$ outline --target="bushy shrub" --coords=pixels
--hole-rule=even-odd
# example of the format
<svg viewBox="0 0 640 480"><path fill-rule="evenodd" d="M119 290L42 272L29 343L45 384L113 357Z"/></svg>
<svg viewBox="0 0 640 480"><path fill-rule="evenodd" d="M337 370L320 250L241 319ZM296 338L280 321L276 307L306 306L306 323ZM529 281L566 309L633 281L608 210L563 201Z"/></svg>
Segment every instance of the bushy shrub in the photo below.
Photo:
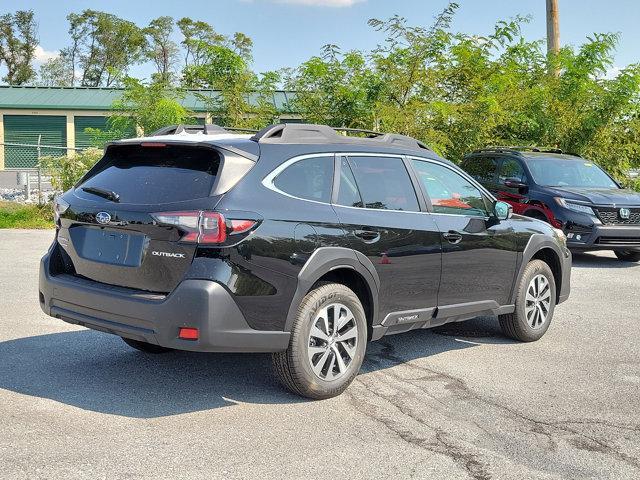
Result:
<svg viewBox="0 0 640 480"><path fill-rule="evenodd" d="M51 182L54 189L61 191L65 191L74 186L77 182L102 156L102 150L95 148L89 148L70 156L50 157L44 157L40 159L40 166L46 174L51 176Z"/></svg>

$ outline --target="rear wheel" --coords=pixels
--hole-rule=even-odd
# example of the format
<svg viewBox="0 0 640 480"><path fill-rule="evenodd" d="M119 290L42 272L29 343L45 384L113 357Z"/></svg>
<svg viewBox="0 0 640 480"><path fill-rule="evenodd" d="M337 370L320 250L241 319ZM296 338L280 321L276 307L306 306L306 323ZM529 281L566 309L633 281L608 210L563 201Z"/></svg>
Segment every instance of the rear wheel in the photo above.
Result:
<svg viewBox="0 0 640 480"><path fill-rule="evenodd" d="M619 260L629 262L640 262L640 251L639 251L616 250L615 254Z"/></svg>
<svg viewBox="0 0 640 480"><path fill-rule="evenodd" d="M527 266L520 280L518 287L515 309L513 313L499 316L500 325L504 334L514 339L525 342L536 341L544 335L549 327L554 311L556 299L556 287L553 274L548 264L540 260L533 260Z"/></svg>
<svg viewBox="0 0 640 480"><path fill-rule="evenodd" d="M358 373L365 354L367 338L367 325L364 310L356 294L344 285L333 283L325 283L317 286L306 295L299 306L297 316L292 327L289 347L286 351L273 354L274 369L282 384L293 393L313 399L324 399L339 395L348 387Z"/></svg>
<svg viewBox="0 0 640 480"><path fill-rule="evenodd" d="M172 349L152 344L123 337L121 337L124 342L128 345L137 350L147 353L155 354L159 354L168 352L172 351Z"/></svg>

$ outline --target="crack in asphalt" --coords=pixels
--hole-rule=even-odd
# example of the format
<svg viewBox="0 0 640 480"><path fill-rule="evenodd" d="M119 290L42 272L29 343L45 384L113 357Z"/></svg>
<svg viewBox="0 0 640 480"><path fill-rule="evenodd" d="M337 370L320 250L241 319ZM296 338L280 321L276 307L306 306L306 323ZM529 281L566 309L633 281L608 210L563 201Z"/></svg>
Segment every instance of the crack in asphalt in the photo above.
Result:
<svg viewBox="0 0 640 480"><path fill-rule="evenodd" d="M414 387L422 390L432 399L449 408L446 404L432 395L421 385L414 383L420 381L441 381L445 383L444 388L460 399L475 401L508 413L510 417L527 423L527 432L541 435L547 438L549 443L548 451L557 451L558 442L554 437L558 431L577 437L566 439L567 443L577 449L600 453L614 458L640 471L640 460L623 452L605 441L571 427L571 425L598 425L613 429L640 432L640 426L620 425L602 420L577 420L543 421L528 416L508 406L481 396L469 388L465 381L443 372L419 365L396 354L393 345L383 342L381 351L368 358L367 362L379 366L385 361L403 365L421 372L421 377L411 378L403 377L392 371L383 372L388 376L403 383L408 382ZM371 411L364 402L351 395L352 402L364 414L380 422L406 442L449 457L464 467L473 479L489 479L488 467L479 460L477 455L463 449L450 441L446 441L447 435L443 430L428 424L410 409L402 404L403 395L386 395L374 390L368 382L358 376L358 381L368 392L389 402L404 415L409 417L435 432L436 444L430 443L427 439L416 437L414 433L405 431L398 427L396 422L380 416ZM493 436L475 420L471 422L485 433Z"/></svg>
<svg viewBox="0 0 640 480"><path fill-rule="evenodd" d="M482 462L477 459L477 455L464 450L447 439L447 433L440 429L427 424L422 418L416 415L409 409L395 401L398 395L385 395L373 389L361 380L357 381L370 393L389 402L404 415L432 430L435 436L435 443L426 438L421 437L409 430L404 429L394 420L378 414L366 403L352 393L349 394L349 398L358 411L384 426L408 444L431 452L449 457L457 464L462 466L473 479L480 480L490 480L491 476Z"/></svg>

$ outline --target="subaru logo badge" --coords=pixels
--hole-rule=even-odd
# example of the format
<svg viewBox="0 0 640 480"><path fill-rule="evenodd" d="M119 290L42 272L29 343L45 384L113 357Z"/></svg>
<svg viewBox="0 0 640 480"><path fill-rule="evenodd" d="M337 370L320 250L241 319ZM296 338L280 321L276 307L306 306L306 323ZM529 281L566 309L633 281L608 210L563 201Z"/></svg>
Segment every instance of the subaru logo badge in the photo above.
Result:
<svg viewBox="0 0 640 480"><path fill-rule="evenodd" d="M621 208L619 211L619 215L621 219L629 219L630 217L630 209L626 208Z"/></svg>
<svg viewBox="0 0 640 480"><path fill-rule="evenodd" d="M109 213L105 212L98 212L95 217L97 222L101 224L108 224L111 220L111 216Z"/></svg>

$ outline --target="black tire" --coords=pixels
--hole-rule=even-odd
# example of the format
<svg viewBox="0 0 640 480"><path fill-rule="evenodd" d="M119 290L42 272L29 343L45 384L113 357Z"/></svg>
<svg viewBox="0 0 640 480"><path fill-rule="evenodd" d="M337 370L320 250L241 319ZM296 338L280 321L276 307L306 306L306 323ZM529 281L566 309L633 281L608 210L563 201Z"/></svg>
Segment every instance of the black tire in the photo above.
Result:
<svg viewBox="0 0 640 480"><path fill-rule="evenodd" d="M356 294L344 285L333 283L323 283L318 285L307 294L300 304L292 328L289 346L286 351L273 354L274 371L283 385L293 393L312 399L325 399L340 395L349 385L359 372L365 355L367 338L367 322L363 307ZM352 355L349 362L338 378L329 379L329 375L333 376L334 369L340 370L337 357L329 343L318 340L318 346L315 337L310 337L312 328L317 321L318 314L326 307L346 313L346 310L338 308L338 304L347 308L354 318L339 331L355 328L353 340L354 345L349 345ZM312 362L319 357L317 364L328 361L327 378L322 378L313 371ZM331 343L341 355L343 366L349 358L345 348L338 345L337 336ZM319 353L309 359L309 348L325 348L327 353ZM333 323L334 336L336 323Z"/></svg>
<svg viewBox="0 0 640 480"><path fill-rule="evenodd" d="M152 344L123 337L121 337L124 342L131 347L137 350L147 353L153 354L157 354L166 353L172 351L173 349L168 348L157 345Z"/></svg>
<svg viewBox="0 0 640 480"><path fill-rule="evenodd" d="M614 252L618 259L622 261L629 262L640 262L640 251L632 251L618 250Z"/></svg>
<svg viewBox="0 0 640 480"><path fill-rule="evenodd" d="M554 277L549 265L541 260L532 260L526 267L517 287L517 294L514 313L502 315L498 316L501 329L505 335L519 341L526 342L530 342L538 340L545 334L549 327L552 320L556 302L556 287ZM526 308L534 303L527 301L527 293L531 285L532 280L539 275L545 277L549 286L549 304L545 319L538 325L532 326L531 322L527 317ZM539 320L542 317L535 317ZM533 314L536 315L535 308Z"/></svg>

